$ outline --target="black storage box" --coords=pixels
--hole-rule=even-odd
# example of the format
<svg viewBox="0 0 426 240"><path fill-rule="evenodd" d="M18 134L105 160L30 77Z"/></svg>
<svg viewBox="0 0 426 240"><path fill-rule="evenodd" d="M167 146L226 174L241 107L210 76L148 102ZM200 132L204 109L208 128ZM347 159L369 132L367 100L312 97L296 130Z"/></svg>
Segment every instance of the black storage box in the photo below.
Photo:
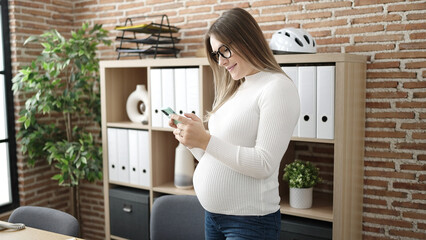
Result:
<svg viewBox="0 0 426 240"><path fill-rule="evenodd" d="M149 222L150 218L149 213L149 194L147 191L136 189L121 187L109 189L110 211L110 227L111 235L129 239L149 240Z"/></svg>
<svg viewBox="0 0 426 240"><path fill-rule="evenodd" d="M288 215L282 215L281 226L280 240L332 240L332 223L328 222L299 217L292 216Z"/></svg>

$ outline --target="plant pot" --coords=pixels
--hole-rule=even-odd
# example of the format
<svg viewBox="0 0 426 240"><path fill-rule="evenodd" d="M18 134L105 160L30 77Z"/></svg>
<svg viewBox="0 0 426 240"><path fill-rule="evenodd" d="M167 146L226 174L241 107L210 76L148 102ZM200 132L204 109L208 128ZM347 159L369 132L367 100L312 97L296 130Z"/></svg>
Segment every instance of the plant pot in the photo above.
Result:
<svg viewBox="0 0 426 240"><path fill-rule="evenodd" d="M305 209L306 208L311 208L312 206L313 193L313 189L312 187L310 188L290 188L290 206L293 208Z"/></svg>

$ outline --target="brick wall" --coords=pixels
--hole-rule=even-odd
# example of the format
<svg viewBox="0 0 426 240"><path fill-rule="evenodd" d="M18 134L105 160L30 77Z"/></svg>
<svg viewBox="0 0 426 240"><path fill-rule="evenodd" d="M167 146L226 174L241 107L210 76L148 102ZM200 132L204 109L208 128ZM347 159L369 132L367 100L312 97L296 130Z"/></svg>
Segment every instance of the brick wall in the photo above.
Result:
<svg viewBox="0 0 426 240"><path fill-rule="evenodd" d="M328 1L282 0L249 1L217 0L188 1L174 0L84 0L66 1L50 0L38 1L23 0L10 2L13 69L29 61L34 54L34 50L22 48L22 43L27 36L39 33L51 27L58 28L60 32L66 32L85 21L104 24L105 28L110 30L111 40L119 34L113 30L115 25L123 24L126 17L164 13L169 16L171 23L181 28L179 36L182 40L178 45L182 50L181 57L194 56L197 50L202 47L203 34L210 25L224 10L237 6L249 10L257 20L268 39L276 30L286 27L301 27L309 31L318 43L318 52L335 52L359 54L368 56L366 108L364 200L363 223L363 239L426 239L426 133L426 80L426 5L424 1L406 0L384 0ZM83 195L85 199L83 207L84 237L90 239L103 239L103 213L102 184L83 185ZM27 170L19 160L21 200L25 201L47 184L40 184L34 175L43 175L47 167L40 166L33 170ZM101 59L116 59L115 46L109 47L101 47L100 54ZM65 194L52 183L47 189L39 191L59 199ZM17 110L24 101L22 95L15 98ZM48 204L40 201L33 204ZM59 206L66 210L68 206Z"/></svg>

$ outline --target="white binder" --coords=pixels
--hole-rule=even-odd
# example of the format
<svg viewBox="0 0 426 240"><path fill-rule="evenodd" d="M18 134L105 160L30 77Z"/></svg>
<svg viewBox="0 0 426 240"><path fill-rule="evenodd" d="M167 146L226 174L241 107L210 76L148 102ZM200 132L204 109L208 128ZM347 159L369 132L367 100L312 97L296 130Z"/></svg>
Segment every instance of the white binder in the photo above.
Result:
<svg viewBox="0 0 426 240"><path fill-rule="evenodd" d="M187 103L186 76L186 69L184 68L176 68L175 70L174 68L175 88L175 109L174 109L176 113L182 115L182 114L187 112Z"/></svg>
<svg viewBox="0 0 426 240"><path fill-rule="evenodd" d="M335 66L318 66L317 69L317 117L316 132L317 138L326 139L334 139L334 119L335 101L334 103L335 95Z"/></svg>
<svg viewBox="0 0 426 240"><path fill-rule="evenodd" d="M300 105L300 117L298 123L298 133L299 137L312 138L316 138L316 96L316 66L308 66L304 67L298 67L298 74Z"/></svg>
<svg viewBox="0 0 426 240"><path fill-rule="evenodd" d="M161 69L151 69L150 72L151 94L151 109L152 127L162 127L163 123L161 108L162 106L162 86Z"/></svg>
<svg viewBox="0 0 426 240"><path fill-rule="evenodd" d="M299 88L298 79L298 67L294 66L285 66L287 67L282 67L283 70L294 83L297 89L300 94ZM299 137L298 130L298 123L297 123L294 129L292 137Z"/></svg>
<svg viewBox="0 0 426 240"><path fill-rule="evenodd" d="M124 183L128 183L130 182L129 173L129 158L128 137L128 130L126 129L117 129L117 143L118 161L119 165L118 178L119 181Z"/></svg>
<svg viewBox="0 0 426 240"><path fill-rule="evenodd" d="M149 144L149 136L148 131L142 130L138 132L138 144L139 152L138 150L139 174L139 185L147 187L150 187L151 183L150 165Z"/></svg>
<svg viewBox="0 0 426 240"><path fill-rule="evenodd" d="M200 109L199 86L200 88L199 81L199 69L197 68L188 68L186 69L187 95L187 112L191 113L195 113L196 115L200 117L201 116Z"/></svg>
<svg viewBox="0 0 426 240"><path fill-rule="evenodd" d="M138 130L129 129L128 132L128 139L129 159L129 173L130 183L133 184L138 185L140 181L139 178L140 174L139 173L140 169L139 162L139 153L138 134Z"/></svg>
<svg viewBox="0 0 426 240"><path fill-rule="evenodd" d="M118 162L117 141L117 129L115 128L107 128L107 132L108 152L108 159L109 179L111 181L118 181L118 170L119 166Z"/></svg>
<svg viewBox="0 0 426 240"><path fill-rule="evenodd" d="M174 76L174 69L170 68L163 68L162 71L162 101L162 108L160 109L164 109L168 107L175 109L175 97ZM162 126L166 128L170 126L168 124L169 120L167 117L163 117L163 122Z"/></svg>

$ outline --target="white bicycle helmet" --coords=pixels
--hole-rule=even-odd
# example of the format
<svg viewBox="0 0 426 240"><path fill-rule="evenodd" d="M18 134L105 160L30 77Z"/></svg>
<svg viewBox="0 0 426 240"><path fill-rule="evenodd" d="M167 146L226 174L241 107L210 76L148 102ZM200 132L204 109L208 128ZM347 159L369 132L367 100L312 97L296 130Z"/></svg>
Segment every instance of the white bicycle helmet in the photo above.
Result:
<svg viewBox="0 0 426 240"><path fill-rule="evenodd" d="M303 29L289 28L283 28L274 33L271 40L269 45L274 54L300 53L316 53L316 45L315 41L309 33Z"/></svg>

